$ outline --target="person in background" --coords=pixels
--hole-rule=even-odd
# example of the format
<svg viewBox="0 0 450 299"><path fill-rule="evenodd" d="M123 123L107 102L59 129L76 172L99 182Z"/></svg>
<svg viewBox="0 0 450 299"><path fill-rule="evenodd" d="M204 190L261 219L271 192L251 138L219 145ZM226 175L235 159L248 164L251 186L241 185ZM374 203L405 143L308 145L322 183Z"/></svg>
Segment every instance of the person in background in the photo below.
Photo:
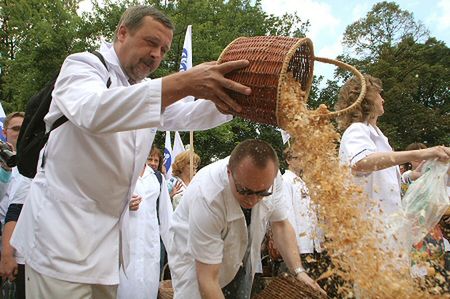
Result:
<svg viewBox="0 0 450 299"><path fill-rule="evenodd" d="M177 72L161 78L148 79L149 75L157 70L172 44L174 26L166 16L152 6L138 5L129 8L123 13L117 26L112 43L102 43L99 50L107 67L92 53L86 52L69 55L63 63L54 87L51 105L45 119L47 130L64 115L69 120L51 132L47 144L41 152L36 175L31 184L27 199L11 239L11 245L24 256L26 268L26 290L28 298L116 298L120 265L126 270L130 259L128 237L131 229L126 223L129 216L129 202L150 150L157 128L161 130L204 130L212 128L231 120L232 116L220 112L241 111L241 107L227 93L231 91L246 94L252 93L250 88L226 78L224 74L249 66L248 60L231 61L224 63L210 62L199 64L184 72ZM190 95L200 99L192 102L179 101Z"/></svg>
<svg viewBox="0 0 450 299"><path fill-rule="evenodd" d="M130 263L125 270L122 266L120 273L120 282L118 288L118 299L157 299L159 282L165 256L164 245L167 246L168 242L168 231L173 211L171 202L164 176L160 172L145 164L139 177L132 197L130 201L130 216L127 224L130 228L130 239L129 243L130 251ZM149 156L156 152L155 148L152 149Z"/></svg>
<svg viewBox="0 0 450 299"><path fill-rule="evenodd" d="M309 275L317 279L326 269L322 269L319 264L322 258L321 253L322 253L321 242L323 242L323 234L318 224L317 212L317 208L313 203L309 195L309 191L305 182L288 168L282 176L285 184L285 193L288 200L289 207L288 212L288 219L295 230L297 243L302 261Z"/></svg>
<svg viewBox="0 0 450 299"><path fill-rule="evenodd" d="M190 163L190 157L191 153L189 149L175 156L175 160L172 166L172 178L168 182L168 186L169 192L171 196L174 209L177 207L183 196L184 191L191 182ZM196 173L201 160L199 156L193 151L193 169L192 178Z"/></svg>
<svg viewBox="0 0 450 299"><path fill-rule="evenodd" d="M163 156L161 151L154 145L152 145L150 152L147 158L147 165L151 167L154 171L158 171L162 173L163 161Z"/></svg>
<svg viewBox="0 0 450 299"><path fill-rule="evenodd" d="M19 216L25 199L29 190L30 179L23 176L19 173L17 167L10 168L2 163L2 168L0 171L5 172L10 176L10 180L0 183L6 189L0 203L0 218L3 229L2 234L2 246L0 264L0 274L3 281L8 280L15 283L15 299L25 299L25 269L23 257L10 245L11 236L15 228L17 220ZM16 151L17 142L20 130L25 116L24 112L12 112L5 118L3 132L7 142L12 146L13 151Z"/></svg>
<svg viewBox="0 0 450 299"><path fill-rule="evenodd" d="M324 292L305 272L300 259L294 231L287 218L282 179L279 169L278 157L271 145L261 140L246 140L237 145L229 157L213 163L201 169L184 192L184 196L174 213L170 230L170 244L168 248L169 262L175 294L173 299L184 298L194 299L221 298L236 298L245 299L250 298L254 275L261 260L261 247L268 223L271 223L275 243L288 267L296 278L305 282L318 291Z"/></svg>

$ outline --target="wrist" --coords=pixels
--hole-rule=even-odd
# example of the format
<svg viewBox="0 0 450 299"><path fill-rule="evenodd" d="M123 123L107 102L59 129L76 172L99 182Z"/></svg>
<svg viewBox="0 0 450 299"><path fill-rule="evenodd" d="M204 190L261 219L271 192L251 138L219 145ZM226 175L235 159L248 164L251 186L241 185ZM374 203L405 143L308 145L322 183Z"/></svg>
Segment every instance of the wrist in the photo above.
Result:
<svg viewBox="0 0 450 299"><path fill-rule="evenodd" d="M299 266L291 270L291 274L296 277L297 277L301 274L307 271L305 269L302 265Z"/></svg>

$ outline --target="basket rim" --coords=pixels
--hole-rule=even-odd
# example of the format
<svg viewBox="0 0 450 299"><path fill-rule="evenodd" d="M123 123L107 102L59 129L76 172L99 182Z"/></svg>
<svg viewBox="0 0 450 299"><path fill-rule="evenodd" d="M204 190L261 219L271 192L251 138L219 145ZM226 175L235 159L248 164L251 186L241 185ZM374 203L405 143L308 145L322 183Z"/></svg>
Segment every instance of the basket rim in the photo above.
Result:
<svg viewBox="0 0 450 299"><path fill-rule="evenodd" d="M298 38L298 40L290 49L286 55L284 60L278 81L277 90L276 108L275 115L278 128L280 126L279 117L279 109L281 94L281 86L287 76L287 70L292 57L297 50L302 44L306 43L310 49L309 58L311 62L310 66L311 68L311 75L306 84L305 97L307 100L309 93L313 78L314 66L314 49L313 44L310 38L305 37L303 38Z"/></svg>

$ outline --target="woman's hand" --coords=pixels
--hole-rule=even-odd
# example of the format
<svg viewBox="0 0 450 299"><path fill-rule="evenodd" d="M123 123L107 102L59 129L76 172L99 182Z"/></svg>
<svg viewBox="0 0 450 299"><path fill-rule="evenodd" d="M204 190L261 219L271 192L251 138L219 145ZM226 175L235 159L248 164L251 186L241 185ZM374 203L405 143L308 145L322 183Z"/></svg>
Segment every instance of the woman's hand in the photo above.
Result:
<svg viewBox="0 0 450 299"><path fill-rule="evenodd" d="M182 186L183 186L181 182L177 180L173 186L173 187L170 193L170 197L173 199L174 196L181 192Z"/></svg>
<svg viewBox="0 0 450 299"><path fill-rule="evenodd" d="M129 204L129 208L131 211L135 211L138 210L140 204L142 200L142 197L138 195L134 194L131 199Z"/></svg>

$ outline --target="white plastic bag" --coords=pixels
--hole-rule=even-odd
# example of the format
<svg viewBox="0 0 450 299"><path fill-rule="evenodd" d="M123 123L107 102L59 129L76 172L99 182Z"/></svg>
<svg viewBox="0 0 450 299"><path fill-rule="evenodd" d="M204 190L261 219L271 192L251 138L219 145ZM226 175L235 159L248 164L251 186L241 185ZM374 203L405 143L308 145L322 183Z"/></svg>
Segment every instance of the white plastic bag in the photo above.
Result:
<svg viewBox="0 0 450 299"><path fill-rule="evenodd" d="M410 236L412 244L416 244L422 240L427 234L440 220L450 205L447 189L447 184L449 163L445 163L434 160L430 160L425 163L422 168L422 175L410 185L402 201L402 205L408 222L410 226L411 232Z"/></svg>

